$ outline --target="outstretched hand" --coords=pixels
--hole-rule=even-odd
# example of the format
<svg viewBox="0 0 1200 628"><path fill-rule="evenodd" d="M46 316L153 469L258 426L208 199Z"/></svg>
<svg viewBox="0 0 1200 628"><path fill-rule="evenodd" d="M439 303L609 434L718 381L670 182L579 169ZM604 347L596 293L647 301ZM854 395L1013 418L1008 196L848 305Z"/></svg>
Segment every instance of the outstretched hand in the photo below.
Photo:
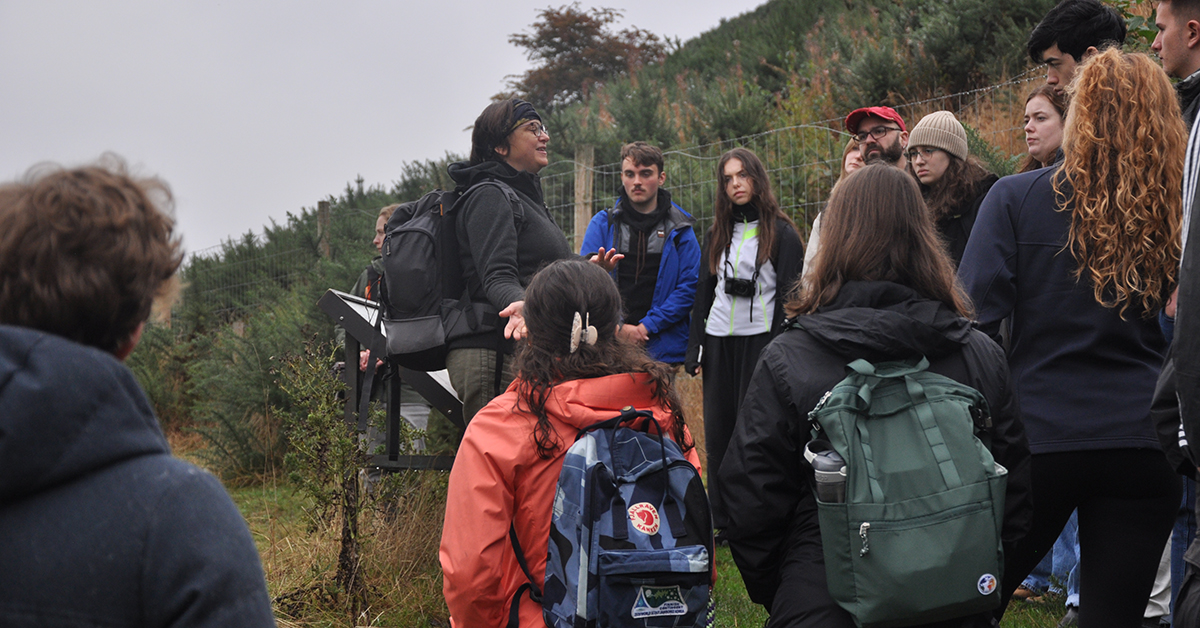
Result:
<svg viewBox="0 0 1200 628"><path fill-rule="evenodd" d="M520 300L512 303L498 314L501 318L506 317L509 319L505 327L504 334L505 338L511 338L515 340L519 340L527 334L523 314L524 301Z"/></svg>
<svg viewBox="0 0 1200 628"><path fill-rule="evenodd" d="M623 254L617 253L616 249L606 249L603 247L599 247L597 254L588 260L602 268L607 272L611 272L619 261L624 258Z"/></svg>

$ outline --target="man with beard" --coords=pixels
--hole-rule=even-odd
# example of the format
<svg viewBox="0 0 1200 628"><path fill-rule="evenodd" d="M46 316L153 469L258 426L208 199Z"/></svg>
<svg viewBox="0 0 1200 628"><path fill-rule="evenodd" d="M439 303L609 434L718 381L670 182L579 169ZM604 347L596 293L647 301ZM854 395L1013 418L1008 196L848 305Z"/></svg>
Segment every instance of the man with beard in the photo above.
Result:
<svg viewBox="0 0 1200 628"><path fill-rule="evenodd" d="M589 224L581 248L581 255L601 249L614 249L625 256L612 273L618 285L624 308L625 319L617 334L630 341L643 344L654 359L676 365L684 361L689 335L690 312L694 301L701 253L693 228L694 218L672 201L670 193L660 186L665 182L664 161L661 149L640 141L624 145L621 154L621 187L618 200L613 208L596 214Z"/></svg>
<svg viewBox="0 0 1200 628"><path fill-rule="evenodd" d="M877 106L857 109L851 112L844 121L848 132L856 137L861 149L864 162L868 164L880 160L902 169L906 166L904 152L907 146L908 135L906 126L901 116L892 108L883 106Z"/></svg>

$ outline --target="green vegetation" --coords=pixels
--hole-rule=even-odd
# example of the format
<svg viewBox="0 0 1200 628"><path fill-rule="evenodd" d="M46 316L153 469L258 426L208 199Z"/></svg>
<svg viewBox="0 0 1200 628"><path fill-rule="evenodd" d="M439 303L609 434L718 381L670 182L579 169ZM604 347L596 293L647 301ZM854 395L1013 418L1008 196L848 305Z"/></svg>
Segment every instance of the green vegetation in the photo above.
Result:
<svg viewBox="0 0 1200 628"><path fill-rule="evenodd" d="M378 208L451 186L445 165L462 158L448 153L441 159L407 163L391 187L354 185L327 199L328 212L308 207L266 227L261 236L246 234L192 257L183 272L183 297L168 321L150 325L129 363L180 451L221 475L250 523L260 550L281 626L448 626L437 557L447 476L436 472L395 473L371 492L360 492L355 471L364 454L342 423L330 369L334 326L314 304L327 288L349 289L376 251L369 245ZM542 173L551 208L560 218L571 213L574 151L583 144L594 148L595 164L613 164L623 143L640 138L668 149L668 185L678 202L696 214L703 231L713 199L713 160L736 143L752 148L765 159L781 202L803 228L829 193L845 137L837 131L841 116L854 107L882 103L904 108L907 119L944 107L964 113L972 152L1002 175L1015 166L1011 137L1018 135L1023 86L995 95L931 100L1021 75L1028 66L1023 47L1027 32L1055 0L912 0L772 0L687 42L665 41L637 28L613 33L614 11L570 5L543 10L529 30L510 39L540 65L510 86L540 106L554 135L555 165ZM762 626L766 611L748 601L727 547L716 552L720 579L716 592L722 626ZM1050 627L1062 616L1061 599L1013 607L1005 626ZM1130 22L1134 48L1148 46L1150 6L1145 0L1117 0ZM452 452L458 436L445 420L434 417L427 438L433 451ZM701 435L698 379L681 378L694 435ZM594 209L611 204L615 175L597 167Z"/></svg>

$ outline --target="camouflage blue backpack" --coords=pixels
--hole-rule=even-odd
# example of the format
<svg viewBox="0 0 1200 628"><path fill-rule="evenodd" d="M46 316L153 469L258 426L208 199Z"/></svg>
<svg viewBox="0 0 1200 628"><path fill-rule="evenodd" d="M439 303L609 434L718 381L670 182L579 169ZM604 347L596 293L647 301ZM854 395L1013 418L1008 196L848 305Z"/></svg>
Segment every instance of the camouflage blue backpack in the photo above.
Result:
<svg viewBox="0 0 1200 628"><path fill-rule="evenodd" d="M531 599L542 604L545 623L552 628L710 626L712 619L710 600L712 581L713 533L709 504L699 474L672 439L664 435L652 413L626 408L618 417L584 428L566 453L555 496L543 587L534 583L513 529L509 536L529 583L519 589L511 606L509 627L517 627L519 603L523 590L529 590Z"/></svg>

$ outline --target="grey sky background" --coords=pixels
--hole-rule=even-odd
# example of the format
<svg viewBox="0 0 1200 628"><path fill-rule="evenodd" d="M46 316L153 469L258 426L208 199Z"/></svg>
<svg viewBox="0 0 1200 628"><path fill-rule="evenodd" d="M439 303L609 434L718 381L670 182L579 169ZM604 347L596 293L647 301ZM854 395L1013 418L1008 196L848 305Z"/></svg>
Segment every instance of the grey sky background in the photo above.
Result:
<svg viewBox="0 0 1200 628"><path fill-rule="evenodd" d="M123 156L138 174L162 176L174 189L177 221L187 250L192 253L261 227L340 192L361 173L366 185L392 185L405 161L439 158L448 150L465 155L471 142L467 128L493 95L505 88L506 78L531 67L521 51L507 42L508 35L528 29L540 9L565 3L528 0L420 2L213 1L201 2L0 0L0 181L18 178L37 162L51 161L70 166L91 162L107 150ZM626 14L618 29L631 25L685 41L757 6L762 0L663 0L633 4L627 0L591 0L582 5L618 8Z"/></svg>

